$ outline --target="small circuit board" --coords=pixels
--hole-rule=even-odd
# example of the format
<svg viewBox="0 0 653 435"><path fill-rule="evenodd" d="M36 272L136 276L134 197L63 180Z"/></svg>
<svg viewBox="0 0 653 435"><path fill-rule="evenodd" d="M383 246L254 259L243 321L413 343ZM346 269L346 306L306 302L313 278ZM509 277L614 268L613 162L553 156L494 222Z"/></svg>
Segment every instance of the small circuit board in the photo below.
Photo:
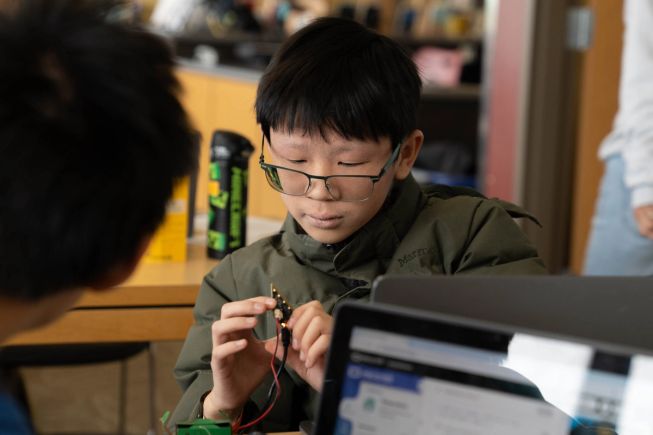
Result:
<svg viewBox="0 0 653 435"><path fill-rule="evenodd" d="M293 309L281 295L274 285L275 284L271 284L271 296L275 299L277 304L274 310L274 315L275 319L279 321L279 323L282 328L286 328L286 325L292 314Z"/></svg>
<svg viewBox="0 0 653 435"><path fill-rule="evenodd" d="M222 420L218 421L207 419L197 419L191 422L177 423L177 435L232 435L231 421L227 420Z"/></svg>

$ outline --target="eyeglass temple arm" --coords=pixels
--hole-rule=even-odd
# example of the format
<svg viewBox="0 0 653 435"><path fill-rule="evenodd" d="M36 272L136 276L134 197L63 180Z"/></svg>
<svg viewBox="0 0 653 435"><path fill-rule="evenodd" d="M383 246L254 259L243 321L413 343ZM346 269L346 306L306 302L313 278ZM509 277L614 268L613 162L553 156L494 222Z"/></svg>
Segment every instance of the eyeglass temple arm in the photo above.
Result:
<svg viewBox="0 0 653 435"><path fill-rule="evenodd" d="M261 150L259 158L259 164L263 164L264 162L264 153L265 139L265 135L263 132L262 136L261 145Z"/></svg>
<svg viewBox="0 0 653 435"><path fill-rule="evenodd" d="M393 165L397 158L402 144L398 143L395 148L389 160L388 161L384 166L381 171L378 177L379 178L381 178L389 168Z"/></svg>

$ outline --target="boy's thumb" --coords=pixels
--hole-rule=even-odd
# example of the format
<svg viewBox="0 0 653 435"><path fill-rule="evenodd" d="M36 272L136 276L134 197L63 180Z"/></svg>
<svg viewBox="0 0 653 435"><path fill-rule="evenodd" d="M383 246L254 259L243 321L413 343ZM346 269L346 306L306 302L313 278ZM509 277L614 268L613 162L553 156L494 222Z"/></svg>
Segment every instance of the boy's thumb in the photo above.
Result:
<svg viewBox="0 0 653 435"><path fill-rule="evenodd" d="M286 360L286 364L294 370L298 372L305 368L303 363L299 357L299 353L289 346ZM273 354L276 346L277 350L275 357L279 360L283 359L283 355L284 349L280 342L277 348L276 339L275 337L264 342L264 348L269 354Z"/></svg>

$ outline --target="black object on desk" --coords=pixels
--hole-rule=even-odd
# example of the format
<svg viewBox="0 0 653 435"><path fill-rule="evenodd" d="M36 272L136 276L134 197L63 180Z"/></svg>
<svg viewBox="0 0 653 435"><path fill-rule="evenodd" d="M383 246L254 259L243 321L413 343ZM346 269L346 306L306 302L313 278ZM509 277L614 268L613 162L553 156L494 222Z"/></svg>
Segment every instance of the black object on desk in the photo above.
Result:
<svg viewBox="0 0 653 435"><path fill-rule="evenodd" d="M207 253L210 258L221 259L238 248L245 246L246 240L246 220L248 177L248 160L254 148L247 138L233 132L219 130L214 133L211 141L209 175L209 215Z"/></svg>

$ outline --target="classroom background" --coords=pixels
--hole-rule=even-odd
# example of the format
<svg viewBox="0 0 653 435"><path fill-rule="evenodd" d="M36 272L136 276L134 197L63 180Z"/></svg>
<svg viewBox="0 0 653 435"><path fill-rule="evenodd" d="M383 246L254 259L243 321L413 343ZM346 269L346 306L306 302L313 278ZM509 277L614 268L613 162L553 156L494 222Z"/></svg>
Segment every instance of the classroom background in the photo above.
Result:
<svg viewBox="0 0 653 435"><path fill-rule="evenodd" d="M143 21L170 40L178 56L184 104L201 136L199 171L176 199L181 206L171 213L148 257L132 278L113 294L85 296L77 309L47 328L18 336L10 343L24 350L7 359L22 367L20 371L36 428L40 434L123 434L162 433L159 416L174 407L181 393L171 374L192 316L191 309L202 276L217 263L205 255L209 184L209 147L214 130L231 130L244 136L255 146L249 173L248 237L250 241L275 231L286 213L277 195L272 193L256 163L262 135L254 119L253 106L257 82L273 53L287 35L318 15L334 15L354 18L403 43L420 67L424 84L418 127L425 132L425 144L413 175L421 182L471 186L486 195L518 203L539 218L542 228L528 222L523 224L552 274L580 274L603 165L596 155L602 140L610 131L617 108L623 28L623 0L304 0L289 2L273 0L242 1L222 0L135 0L114 13ZM43 349L44 344L69 351L74 357L44 366L37 356L26 362L25 345ZM83 357L74 351L79 343L117 343L114 349L86 347Z"/></svg>

